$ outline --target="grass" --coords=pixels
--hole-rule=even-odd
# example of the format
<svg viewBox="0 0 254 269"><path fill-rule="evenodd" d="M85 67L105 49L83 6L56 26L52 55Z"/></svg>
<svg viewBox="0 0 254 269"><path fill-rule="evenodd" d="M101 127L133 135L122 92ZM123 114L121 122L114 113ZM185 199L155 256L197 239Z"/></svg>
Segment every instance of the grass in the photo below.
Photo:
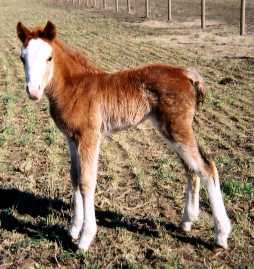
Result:
<svg viewBox="0 0 254 269"><path fill-rule="evenodd" d="M239 37L237 24L224 24L220 23L208 27L206 32L199 31L198 24L187 24L176 22L167 26L158 23L156 28L147 22L121 14L116 16L110 12L105 13L78 9L46 1L24 0L1 0L0 5L1 12L0 37L0 198L0 268L211 268L254 268L253 220L254 164L253 105L254 101L253 36ZM24 76L19 57L20 45L16 37L15 26L19 20L28 25L44 24L48 18L58 26L58 36L75 47L86 51L89 58L99 66L111 71L153 62L159 62L198 67L205 78L208 91L206 101L197 114L194 125L198 140L202 147L213 156L218 166L227 209L234 226L229 251L213 249L213 231L211 214L206 191L201 192L201 217L191 233L185 235L178 228L184 206L185 175L180 163L155 130L150 122L146 122L139 127L113 135L105 139L101 149L96 196L96 210L98 233L88 253L83 254L76 251L76 246L68 236L67 231L71 215L71 200L72 192L69 176L69 159L64 138L54 125L49 116L47 100L37 105L28 100L24 88ZM237 83L223 85L218 82L227 76ZM230 10L223 15L226 22L231 15ZM234 2L224 1L224 7L229 6ZM179 16L183 17L184 9L179 9ZM193 8L191 18L196 14ZM182 4L180 0L174 8ZM161 4L160 12L164 11Z"/></svg>
<svg viewBox="0 0 254 269"><path fill-rule="evenodd" d="M252 183L248 182L243 182L235 180L231 180L223 183L223 190L225 194L229 196L232 200L235 199L237 200L239 197L247 200L249 199L253 199L254 191L254 187Z"/></svg>

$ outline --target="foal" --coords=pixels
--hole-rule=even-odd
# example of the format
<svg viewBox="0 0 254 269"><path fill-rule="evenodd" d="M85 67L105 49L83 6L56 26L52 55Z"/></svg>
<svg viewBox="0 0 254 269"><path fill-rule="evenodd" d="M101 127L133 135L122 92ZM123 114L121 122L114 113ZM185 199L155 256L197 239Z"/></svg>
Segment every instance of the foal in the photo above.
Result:
<svg viewBox="0 0 254 269"><path fill-rule="evenodd" d="M207 188L214 218L216 241L218 245L227 248L227 240L231 230L230 220L227 216L222 197L217 169L214 162L206 158L199 150L192 128L192 124L196 106L204 96L204 83L201 77L195 69L186 69L159 64L149 65L139 68L109 74L92 66L84 56L73 50L63 43L56 39L56 29L52 23L48 22L44 28L28 29L20 23L17 24L17 34L23 45L21 51L21 59L24 65L27 93L31 100L40 101L44 91L49 100L50 112L56 124L68 139L71 159L71 177L74 190L74 213L70 233L73 239L80 238L78 247L82 250L87 251L96 233L96 223L94 203L98 157L101 140L104 135L138 124L147 118L152 117L161 133L167 140L172 149L176 152L183 163L188 176L186 203L181 226L186 231L190 231L193 222L198 219L200 178Z"/></svg>

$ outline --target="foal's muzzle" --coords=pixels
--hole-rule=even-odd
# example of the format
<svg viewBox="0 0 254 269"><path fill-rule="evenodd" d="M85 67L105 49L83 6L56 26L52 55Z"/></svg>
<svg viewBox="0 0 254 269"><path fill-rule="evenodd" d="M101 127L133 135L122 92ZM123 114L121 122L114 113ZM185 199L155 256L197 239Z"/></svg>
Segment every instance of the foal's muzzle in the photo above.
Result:
<svg viewBox="0 0 254 269"><path fill-rule="evenodd" d="M33 90L29 90L29 88L30 87L26 86L26 91L28 95L29 99L36 101L39 101L41 97L39 93L38 92L38 91Z"/></svg>

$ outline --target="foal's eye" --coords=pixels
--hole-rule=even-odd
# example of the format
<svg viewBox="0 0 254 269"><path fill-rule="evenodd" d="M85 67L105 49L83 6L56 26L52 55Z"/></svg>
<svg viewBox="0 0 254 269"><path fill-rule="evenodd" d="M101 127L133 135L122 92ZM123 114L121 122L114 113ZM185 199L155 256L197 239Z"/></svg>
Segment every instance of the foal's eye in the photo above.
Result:
<svg viewBox="0 0 254 269"><path fill-rule="evenodd" d="M52 60L52 56L50 56L47 60L47 62L50 62Z"/></svg>

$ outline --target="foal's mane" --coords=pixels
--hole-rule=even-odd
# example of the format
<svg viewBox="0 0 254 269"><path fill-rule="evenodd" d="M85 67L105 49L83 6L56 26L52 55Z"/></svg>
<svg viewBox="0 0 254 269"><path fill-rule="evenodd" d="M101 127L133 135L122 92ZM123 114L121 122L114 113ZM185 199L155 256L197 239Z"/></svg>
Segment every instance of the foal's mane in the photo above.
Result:
<svg viewBox="0 0 254 269"><path fill-rule="evenodd" d="M100 69L90 62L90 61L85 53L78 50L79 49L74 49L68 45L64 42L57 39L53 41L57 47L61 49L61 53L62 51L66 57L67 57L84 71L91 73L103 73L104 71Z"/></svg>

